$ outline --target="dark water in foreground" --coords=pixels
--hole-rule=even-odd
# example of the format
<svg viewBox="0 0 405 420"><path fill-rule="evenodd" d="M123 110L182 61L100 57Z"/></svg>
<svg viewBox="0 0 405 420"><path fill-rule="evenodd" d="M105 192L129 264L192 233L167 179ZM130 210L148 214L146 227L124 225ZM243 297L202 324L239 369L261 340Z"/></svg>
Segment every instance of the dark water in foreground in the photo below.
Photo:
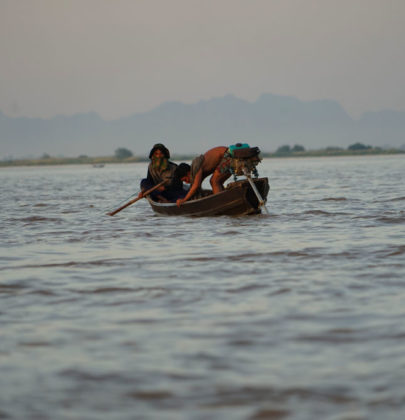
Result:
<svg viewBox="0 0 405 420"><path fill-rule="evenodd" d="M155 217L146 202L139 202L111 218L104 213L137 190L138 181L145 172L145 164L107 166L102 169L81 166L1 169L0 294L0 419L320 419L405 419L405 161L402 156L382 157L267 160L261 166L260 175L270 177L269 216L200 219Z"/></svg>

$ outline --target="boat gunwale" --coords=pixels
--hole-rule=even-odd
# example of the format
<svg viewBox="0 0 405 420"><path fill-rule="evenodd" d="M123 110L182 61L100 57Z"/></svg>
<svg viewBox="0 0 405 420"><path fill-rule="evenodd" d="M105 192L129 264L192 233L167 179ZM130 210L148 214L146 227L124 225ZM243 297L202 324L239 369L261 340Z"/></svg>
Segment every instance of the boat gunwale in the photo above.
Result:
<svg viewBox="0 0 405 420"><path fill-rule="evenodd" d="M198 198L199 199L190 200L182 204L181 206L188 206L191 204L197 203L201 201L206 201L211 198L215 198L216 200L219 196L220 197L226 193L228 193L232 190L238 188L245 188L245 184L241 182L246 180L235 181L240 184L233 186L229 188L226 188L222 191L216 194L211 193L204 197ZM149 202L154 203L152 204L161 207L173 207L178 205L174 202L167 203L153 201L150 197L147 197ZM204 190L207 191L212 192L209 190Z"/></svg>

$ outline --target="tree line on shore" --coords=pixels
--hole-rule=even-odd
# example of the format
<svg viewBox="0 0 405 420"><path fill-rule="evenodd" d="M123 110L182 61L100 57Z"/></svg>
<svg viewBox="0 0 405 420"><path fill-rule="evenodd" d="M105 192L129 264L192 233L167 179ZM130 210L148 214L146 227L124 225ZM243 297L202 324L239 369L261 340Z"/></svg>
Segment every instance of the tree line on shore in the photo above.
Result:
<svg viewBox="0 0 405 420"><path fill-rule="evenodd" d="M147 155L141 156L137 156L129 149L122 147L118 147L115 151L113 156L95 157L91 157L87 155L81 155L77 157L53 157L46 153L38 158L16 159L10 157L0 161L0 166L33 165L47 165L70 164L91 164L95 165L109 163L123 163L144 162L148 161ZM323 149L307 150L304 146L297 144L293 146L287 145L283 145L277 148L276 152L262 152L261 155L266 158L279 157L295 157L328 156L361 155L386 154L392 154L405 153L405 149L384 149L379 147L375 147L358 142L350 145L346 148L330 146ZM172 159L178 161L188 161L195 157L190 155L177 155L175 154Z"/></svg>
<svg viewBox="0 0 405 420"><path fill-rule="evenodd" d="M389 149L384 149L380 147L376 147L358 142L350 145L345 149L341 147L329 146L323 149L311 150L306 150L304 146L296 144L292 147L288 145L283 145L278 148L275 152L271 153L263 154L265 155L272 156L301 155L305 156L314 154L325 155L330 155L337 154L335 155L346 154L357 154L400 153L405 153L405 150L393 148Z"/></svg>

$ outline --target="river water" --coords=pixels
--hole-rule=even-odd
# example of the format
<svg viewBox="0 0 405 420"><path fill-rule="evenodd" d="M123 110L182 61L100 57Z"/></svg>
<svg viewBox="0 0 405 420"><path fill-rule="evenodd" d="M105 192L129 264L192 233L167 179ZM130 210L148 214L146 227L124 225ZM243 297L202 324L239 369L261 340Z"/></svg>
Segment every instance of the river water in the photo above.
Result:
<svg viewBox="0 0 405 420"><path fill-rule="evenodd" d="M268 199L269 216L197 218L155 216L145 199L111 217L105 215L138 190L139 181L146 172L146 164L108 165L101 169L85 166L0 168L1 195L0 268L0 419L328 419L332 420L403 419L405 415L405 160L403 156L335 158L267 159L259 167L260 176L269 176L271 187Z"/></svg>

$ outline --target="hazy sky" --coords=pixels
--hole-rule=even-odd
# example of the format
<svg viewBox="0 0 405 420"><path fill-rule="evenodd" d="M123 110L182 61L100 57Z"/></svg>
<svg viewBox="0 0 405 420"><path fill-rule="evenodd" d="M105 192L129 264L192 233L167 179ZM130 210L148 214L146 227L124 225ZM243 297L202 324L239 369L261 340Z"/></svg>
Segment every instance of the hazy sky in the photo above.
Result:
<svg viewBox="0 0 405 420"><path fill-rule="evenodd" d="M338 100L352 116L359 116L363 111L390 108L405 111L405 0L0 0L0 110L8 115L40 117L94 111L109 119L149 110L165 101L178 100L189 103L230 93L253 102L262 93L289 95L305 100L328 98Z"/></svg>

